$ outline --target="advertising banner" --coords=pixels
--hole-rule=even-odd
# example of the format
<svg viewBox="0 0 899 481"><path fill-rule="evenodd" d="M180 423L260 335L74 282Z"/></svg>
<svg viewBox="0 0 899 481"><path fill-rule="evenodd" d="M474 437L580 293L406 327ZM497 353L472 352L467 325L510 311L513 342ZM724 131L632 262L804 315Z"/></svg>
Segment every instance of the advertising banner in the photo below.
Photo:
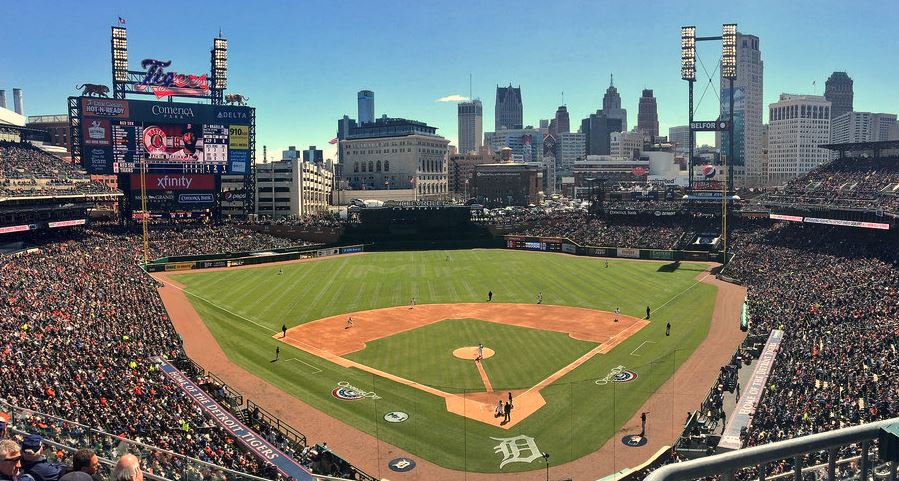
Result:
<svg viewBox="0 0 899 481"><path fill-rule="evenodd" d="M249 451L261 459L274 465L283 476L292 478L298 481L314 481L315 479L308 470L267 441L265 437L255 432L242 423L232 414L222 407L196 384L185 376L176 368L164 360L155 358L163 373L191 399L193 403L200 407L207 416L232 435L234 439L246 446Z"/></svg>
<svg viewBox="0 0 899 481"><path fill-rule="evenodd" d="M249 125L229 125L229 148L232 149L247 150L249 147Z"/></svg>
<svg viewBox="0 0 899 481"><path fill-rule="evenodd" d="M118 100L99 98L81 97L82 115L85 117L100 117L126 119L129 117L129 102L126 100Z"/></svg>
<svg viewBox="0 0 899 481"><path fill-rule="evenodd" d="M564 252L572 254L576 254L576 246L572 244L568 243L562 243L562 247L561 248L562 252Z"/></svg>
<svg viewBox="0 0 899 481"><path fill-rule="evenodd" d="M778 214L773 214L773 213L769 215L770 219L797 222L803 222L803 216L782 215Z"/></svg>
<svg viewBox="0 0 899 481"><path fill-rule="evenodd" d="M361 252L363 251L363 246L360 245L356 246L340 247L340 253L343 254L347 254Z"/></svg>
<svg viewBox="0 0 899 481"><path fill-rule="evenodd" d="M829 219L809 217L804 217L804 223L811 223L855 227L876 229L885 230L889 230L889 224L881 223L854 221L834 219Z"/></svg>
<svg viewBox="0 0 899 481"><path fill-rule="evenodd" d="M215 175L169 174L146 174L144 178L146 187L148 210L153 211L171 212L176 211L200 211L210 209L215 206ZM131 174L131 196L137 206L141 206L141 175Z"/></svg>
<svg viewBox="0 0 899 481"><path fill-rule="evenodd" d="M649 256L651 259L666 260L674 260L674 251L666 250L649 250Z"/></svg>
<svg viewBox="0 0 899 481"><path fill-rule="evenodd" d="M3 234L17 232L27 231L31 229L31 225L20 225L16 226L0 227L0 234Z"/></svg>
<svg viewBox="0 0 899 481"><path fill-rule="evenodd" d="M640 256L640 250L631 248L617 248L617 257L626 258L633 258L638 259Z"/></svg>
<svg viewBox="0 0 899 481"><path fill-rule="evenodd" d="M165 271L175 271L190 270L195 267L195 262L181 262L179 263L175 263L165 264Z"/></svg>
<svg viewBox="0 0 899 481"><path fill-rule="evenodd" d="M161 174L144 174L146 190L176 190L180 191L203 190L213 190L215 187L215 179L213 175L201 175L179 174L175 175ZM131 174L131 190L141 191L141 176L138 174Z"/></svg>
<svg viewBox="0 0 899 481"><path fill-rule="evenodd" d="M742 445L740 438L741 429L749 426L758 403L761 398L767 384L767 380L774 363L784 332L780 330L772 330L759 359L754 369L748 384L737 403L734 413L730 416L718 446L720 448L731 450L741 449Z"/></svg>
<svg viewBox="0 0 899 481"><path fill-rule="evenodd" d="M54 228L74 226L81 225L85 225L87 221L86 219L77 219L75 220L63 221L49 222L48 225L49 228Z"/></svg>
<svg viewBox="0 0 899 481"><path fill-rule="evenodd" d="M340 253L339 249L335 248L331 248L333 249L320 249L316 251L316 257L323 257L334 256L340 254Z"/></svg>

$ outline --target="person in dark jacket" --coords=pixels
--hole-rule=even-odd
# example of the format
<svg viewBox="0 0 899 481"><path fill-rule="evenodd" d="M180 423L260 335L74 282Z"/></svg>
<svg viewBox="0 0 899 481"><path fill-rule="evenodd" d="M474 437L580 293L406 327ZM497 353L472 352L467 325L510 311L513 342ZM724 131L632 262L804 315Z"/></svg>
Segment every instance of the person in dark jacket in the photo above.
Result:
<svg viewBox="0 0 899 481"><path fill-rule="evenodd" d="M62 476L59 481L103 481L102 477L97 474L100 467L99 459L91 449L80 449L74 454L73 461L72 471Z"/></svg>
<svg viewBox="0 0 899 481"><path fill-rule="evenodd" d="M31 476L36 481L59 481L60 477L66 472L66 467L61 464L49 463L44 453L43 444L43 440L40 435L31 434L25 437L21 445L22 465L22 472Z"/></svg>

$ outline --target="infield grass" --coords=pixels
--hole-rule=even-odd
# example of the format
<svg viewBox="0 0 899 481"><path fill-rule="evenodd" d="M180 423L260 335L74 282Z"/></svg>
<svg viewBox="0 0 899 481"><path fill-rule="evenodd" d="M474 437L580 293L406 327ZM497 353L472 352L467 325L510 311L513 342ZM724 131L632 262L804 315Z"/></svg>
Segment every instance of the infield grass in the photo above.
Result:
<svg viewBox="0 0 899 481"><path fill-rule="evenodd" d="M609 439L674 372L707 335L717 288L696 281L706 264L682 262L676 270L667 263L611 260L607 269L602 259L506 250L466 250L375 253L278 266L173 275L186 286L189 299L233 362L332 416L439 465L453 469L484 472L509 472L542 469L542 462L506 464L500 471L495 439L522 435L532 436L540 449L551 453L554 466L593 452ZM481 302L492 289L496 302L534 303L536 293L542 290L545 303L612 311L619 306L623 314L644 318L646 305L653 307L652 322L606 355L597 355L541 392L548 404L508 431L448 413L443 398L354 369L345 369L271 338L285 322L288 327L341 313L403 305L415 296L419 304ZM408 349L406 361L392 357L393 347L358 351L347 356L361 362L379 364L419 382L449 385L457 390L478 389L480 381L470 362L454 371L441 362L451 341L449 335L437 334L428 346ZM496 329L526 329L504 337L521 356L558 357L560 365L590 348L583 341L555 342L551 332L496 324ZM501 359L499 353L484 365L494 385L519 386L547 377L539 372L522 372ZM376 394L382 399L347 402L332 398L331 392L340 380ZM371 343L409 343L400 336L425 335L428 328L461 331L465 323L494 324L475 320L441 322ZM595 384L618 365L639 374L635 382ZM402 411L411 415L406 423L387 423L382 417L389 411ZM281 362L271 363L276 344L281 346ZM664 336L665 322L672 322L671 337ZM655 422L683 423L679 418Z"/></svg>

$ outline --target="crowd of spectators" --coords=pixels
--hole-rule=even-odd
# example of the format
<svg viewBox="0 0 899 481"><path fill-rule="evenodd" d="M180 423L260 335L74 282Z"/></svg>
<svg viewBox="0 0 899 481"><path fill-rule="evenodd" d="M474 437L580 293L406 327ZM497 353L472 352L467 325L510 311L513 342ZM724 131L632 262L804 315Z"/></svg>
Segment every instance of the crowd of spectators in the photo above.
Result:
<svg viewBox="0 0 899 481"><path fill-rule="evenodd" d="M156 283L136 266L142 245L136 234L107 226L63 233L47 233L43 239L31 238L37 250L24 255L0 258L0 327L5 333L0 350L0 399L16 406L56 416L120 436L242 472L272 477L275 471L244 450L219 426L205 417L183 392L165 378L152 360L155 355L172 359L185 357L180 341L156 292ZM231 226L209 227L199 226L153 229L151 247L155 255L254 250L288 246L291 242ZM17 427L52 438L72 446L86 446L89 433L34 415L18 420ZM145 459L145 469L165 476L168 464L154 457ZM115 444L101 447L112 457Z"/></svg>
<svg viewBox="0 0 899 481"><path fill-rule="evenodd" d="M654 218L649 223L644 219L631 219L626 216L611 216L606 220L590 216L584 211L577 210L573 211L554 211L531 215L520 220L523 227L511 233L515 235L545 237L560 237L567 238L580 245L602 247L616 247L662 249L669 249L674 247L685 233L682 219L664 218Z"/></svg>
<svg viewBox="0 0 899 481"><path fill-rule="evenodd" d="M725 272L749 287L748 303L752 319L751 334L765 335L776 328L785 330L785 334L764 395L744 439L750 446L876 420L899 416L899 249L881 233L859 232L827 226L780 224L768 229L738 230L734 237L737 256Z"/></svg>
<svg viewBox="0 0 899 481"><path fill-rule="evenodd" d="M79 166L66 162L27 143L0 142L0 196L35 196L83 194L108 194L116 192L103 183L91 181L86 172Z"/></svg>
<svg viewBox="0 0 899 481"><path fill-rule="evenodd" d="M787 183L783 188L765 195L763 199L767 204L810 205L832 208L842 208L899 212L899 157L875 158L843 158L835 160Z"/></svg>

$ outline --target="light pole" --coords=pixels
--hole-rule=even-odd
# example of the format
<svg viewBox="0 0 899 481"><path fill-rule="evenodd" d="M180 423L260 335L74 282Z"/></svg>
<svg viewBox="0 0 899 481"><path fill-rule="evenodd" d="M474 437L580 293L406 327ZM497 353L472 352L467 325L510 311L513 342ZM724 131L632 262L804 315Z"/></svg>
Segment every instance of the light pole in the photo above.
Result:
<svg viewBox="0 0 899 481"><path fill-rule="evenodd" d="M549 454L544 452L543 454L542 452L542 457L544 458L546 469L546 481L549 481L549 467L548 460L550 455Z"/></svg>

